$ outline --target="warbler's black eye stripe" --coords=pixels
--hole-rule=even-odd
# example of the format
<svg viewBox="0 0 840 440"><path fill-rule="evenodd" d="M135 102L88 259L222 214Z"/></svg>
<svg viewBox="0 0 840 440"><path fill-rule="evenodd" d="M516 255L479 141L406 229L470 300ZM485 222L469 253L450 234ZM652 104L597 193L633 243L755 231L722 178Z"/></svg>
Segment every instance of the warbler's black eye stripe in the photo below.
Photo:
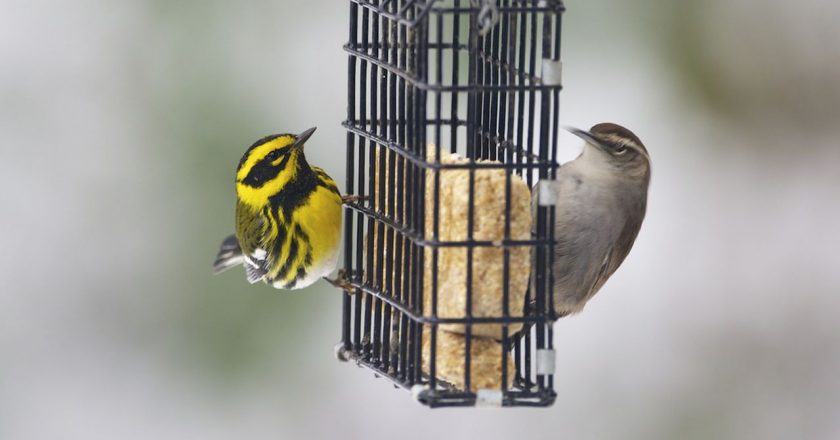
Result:
<svg viewBox="0 0 840 440"><path fill-rule="evenodd" d="M285 146L278 149L273 150L267 154L263 160L269 160L267 161L272 162L279 157L286 155L291 151L291 146Z"/></svg>
<svg viewBox="0 0 840 440"><path fill-rule="evenodd" d="M288 153L292 150L290 146L286 146L272 151L267 154L267 155L258 162L266 165L273 166L273 162L282 156L284 158L284 162L280 164L282 169L282 167L288 159L289 155Z"/></svg>
<svg viewBox="0 0 840 440"><path fill-rule="evenodd" d="M258 188L262 186L267 182L275 178L279 174L280 170L279 168L268 165L268 166L263 163L257 163L251 170L247 176L243 179L242 183L253 188Z"/></svg>
<svg viewBox="0 0 840 440"><path fill-rule="evenodd" d="M266 136L260 139L255 142L247 149L245 153L242 157L240 161L237 169L241 169L241 168L250 156L250 152L259 146L278 138L285 135L281 134L272 135Z"/></svg>
<svg viewBox="0 0 840 440"><path fill-rule="evenodd" d="M287 164L290 159L291 155L287 154L289 152L283 153L285 155L281 161L277 166L279 170L283 170Z"/></svg>
<svg viewBox="0 0 840 440"><path fill-rule="evenodd" d="M286 152L279 164L275 165L273 163L276 158L273 159L267 156L253 166L250 172L242 182L244 184L251 187L258 188L262 186L267 182L277 177L289 162L291 155L287 153L291 150L285 147L274 151L282 152L286 148Z"/></svg>
<svg viewBox="0 0 840 440"><path fill-rule="evenodd" d="M255 142L247 149L245 153L242 157L240 161L237 169L239 170L244 164L249 156L251 151L260 146L266 143L274 140L281 137L288 136L293 137L296 135L285 133L283 134L275 134L266 136L260 139ZM289 147L284 147L275 151L279 151Z"/></svg>

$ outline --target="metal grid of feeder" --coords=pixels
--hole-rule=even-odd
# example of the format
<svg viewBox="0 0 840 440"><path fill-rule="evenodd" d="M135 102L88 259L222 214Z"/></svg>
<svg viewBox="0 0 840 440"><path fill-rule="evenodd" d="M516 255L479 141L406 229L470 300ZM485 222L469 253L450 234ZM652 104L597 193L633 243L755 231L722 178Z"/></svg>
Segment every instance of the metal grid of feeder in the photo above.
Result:
<svg viewBox="0 0 840 440"><path fill-rule="evenodd" d="M342 335L338 354L389 379L397 386L412 390L421 402L433 407L485 404L507 406L547 406L554 403L552 325L554 321L551 270L554 216L553 207L540 205L534 212L532 230L527 239L511 239L509 215L505 215L505 236L499 240L481 240L473 238L475 175L485 169L503 170L507 182L497 196L505 200L505 212L510 212L512 179L522 179L530 189L540 179L552 179L558 166L556 158L560 80L561 1L501 0L350 0L349 16L347 121L347 193L362 196L361 201L349 204L345 217L343 270L350 289L343 297ZM502 249L504 262L502 302L504 310L497 316L473 316L474 252L487 247ZM469 173L466 239L460 240L439 239L441 175L448 170L465 170ZM466 302L462 317L445 318L438 315L439 292L438 253L453 246L466 252ZM483 323L501 326L501 383L496 389L473 389L471 347L477 343L472 328ZM460 387L439 376L438 342L444 325L460 325L463 329L463 376ZM509 307L510 255L514 248L526 248L532 259L527 295L521 306ZM442 154L455 153L467 159L458 163L442 163ZM510 382L509 355L515 372ZM528 330L514 335L515 325Z"/></svg>

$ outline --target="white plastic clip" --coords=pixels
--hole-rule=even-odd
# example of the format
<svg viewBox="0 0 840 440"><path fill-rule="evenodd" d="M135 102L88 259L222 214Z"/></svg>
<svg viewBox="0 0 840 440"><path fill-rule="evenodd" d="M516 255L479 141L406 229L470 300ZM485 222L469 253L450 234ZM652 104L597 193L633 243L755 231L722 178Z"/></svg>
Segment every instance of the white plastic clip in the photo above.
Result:
<svg viewBox="0 0 840 440"><path fill-rule="evenodd" d="M542 81L543 85L551 86L558 85L556 86L562 85L562 61L558 60L553 60L545 57L542 61Z"/></svg>
<svg viewBox="0 0 840 440"><path fill-rule="evenodd" d="M343 342L338 342L334 347L334 354L338 361L346 362L349 361L350 357L345 347Z"/></svg>
<svg viewBox="0 0 840 440"><path fill-rule="evenodd" d="M411 394L414 399L419 401L421 398L423 393L430 389L427 385L419 384L417 384L412 386L410 390Z"/></svg>
<svg viewBox="0 0 840 440"><path fill-rule="evenodd" d="M503 394L501 390L495 389L479 389L476 394L476 407L501 407L502 405Z"/></svg>
<svg viewBox="0 0 840 440"><path fill-rule="evenodd" d="M553 375L555 370L555 351L552 349L538 349L536 352L536 375Z"/></svg>
<svg viewBox="0 0 840 440"><path fill-rule="evenodd" d="M551 180L541 180L537 182L538 206L555 206L557 198L555 181Z"/></svg>

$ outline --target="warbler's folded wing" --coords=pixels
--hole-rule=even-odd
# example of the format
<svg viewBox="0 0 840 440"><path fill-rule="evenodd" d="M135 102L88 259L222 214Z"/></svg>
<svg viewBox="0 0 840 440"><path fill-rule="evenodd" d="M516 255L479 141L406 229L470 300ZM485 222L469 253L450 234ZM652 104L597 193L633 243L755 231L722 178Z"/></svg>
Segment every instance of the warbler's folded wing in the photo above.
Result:
<svg viewBox="0 0 840 440"><path fill-rule="evenodd" d="M262 213L254 213L240 204L237 207L237 233L243 257L243 264L245 268L247 280L252 284L262 280L268 271L267 253L265 249L267 247L266 230L266 219Z"/></svg>

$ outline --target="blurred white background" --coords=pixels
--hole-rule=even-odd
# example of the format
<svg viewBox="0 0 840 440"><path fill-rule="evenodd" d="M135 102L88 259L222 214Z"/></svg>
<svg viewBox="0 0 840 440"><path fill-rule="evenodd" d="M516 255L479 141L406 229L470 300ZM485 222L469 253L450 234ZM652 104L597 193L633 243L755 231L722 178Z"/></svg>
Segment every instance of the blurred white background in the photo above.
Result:
<svg viewBox="0 0 840 440"><path fill-rule="evenodd" d="M840 3L826 1L718 0L702 2L569 0L564 21L562 123L583 127L609 120L628 126L643 139L655 161L648 216L631 256L583 313L555 324L558 352L557 403L549 409L428 410L371 373L333 360L332 347L339 337L340 295L323 284L291 294L244 283L240 272L211 277L209 267L220 239L233 228L232 171L245 147L262 134L320 126L308 156L343 183L346 53L346 2L264 0L245 2L200 1L4 0L0 4L0 222L5 252L0 253L0 424L1 439L108 438L376 438L572 438L577 439L840 438L840 274L837 251L840 246L840 152L836 132L840 114ZM570 135L560 145L567 160L581 148Z"/></svg>

